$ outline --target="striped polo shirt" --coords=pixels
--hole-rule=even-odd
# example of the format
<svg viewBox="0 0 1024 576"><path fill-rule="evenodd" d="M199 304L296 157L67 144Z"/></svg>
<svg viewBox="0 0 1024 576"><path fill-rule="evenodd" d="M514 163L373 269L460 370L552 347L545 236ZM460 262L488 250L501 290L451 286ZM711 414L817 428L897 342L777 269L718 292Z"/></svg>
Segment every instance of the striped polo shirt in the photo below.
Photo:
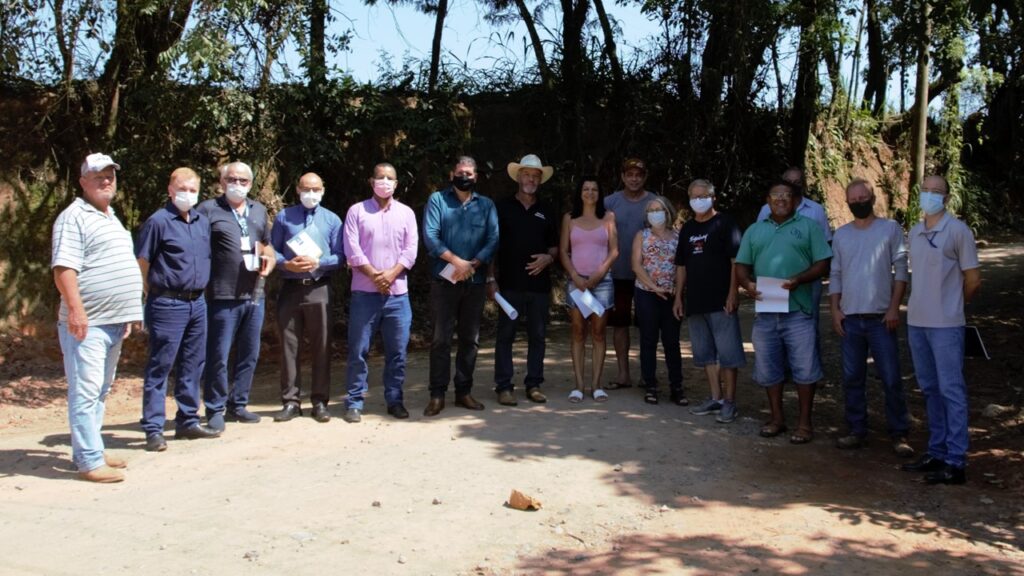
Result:
<svg viewBox="0 0 1024 576"><path fill-rule="evenodd" d="M78 287L89 323L96 326L142 320L142 279L139 267L134 255L133 242L130 234L116 216L112 207L106 215L78 196L58 217L53 225L51 268L60 266L75 270L78 274ZM66 303L62 297L58 320L66 323L68 312Z"/></svg>

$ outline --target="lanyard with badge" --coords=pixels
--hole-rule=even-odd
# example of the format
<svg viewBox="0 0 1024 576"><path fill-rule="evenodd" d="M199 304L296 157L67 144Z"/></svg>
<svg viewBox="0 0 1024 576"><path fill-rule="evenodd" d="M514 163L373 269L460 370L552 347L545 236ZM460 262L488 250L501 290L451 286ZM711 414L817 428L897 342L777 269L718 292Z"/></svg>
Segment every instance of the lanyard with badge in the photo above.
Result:
<svg viewBox="0 0 1024 576"><path fill-rule="evenodd" d="M231 210L240 228L240 249L243 261L247 270L253 272L260 270L259 242L252 242L249 232L248 221L249 208L247 204L244 204L245 208L241 214L236 210Z"/></svg>

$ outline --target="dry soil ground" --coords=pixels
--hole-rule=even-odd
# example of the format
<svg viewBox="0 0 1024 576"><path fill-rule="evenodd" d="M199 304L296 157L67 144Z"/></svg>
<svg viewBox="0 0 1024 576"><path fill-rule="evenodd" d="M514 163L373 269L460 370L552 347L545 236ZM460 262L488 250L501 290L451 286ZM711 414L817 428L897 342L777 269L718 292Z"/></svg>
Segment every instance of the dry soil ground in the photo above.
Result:
<svg viewBox="0 0 1024 576"><path fill-rule="evenodd" d="M818 401L816 439L806 447L757 436L765 401L745 370L740 377L741 420L726 426L671 405L646 406L636 389L616 392L607 404L568 404L571 372L564 324L551 326L547 366L549 403L499 408L483 384L476 391L489 409L473 413L451 406L437 418L423 419L427 357L422 351L411 354L407 400L413 418L402 422L385 417L377 381L362 424L350 425L337 418L324 425L305 418L283 424L231 425L221 440L171 442L167 453L144 452L137 424L140 382L137 369L124 369L109 400L104 436L110 451L129 460L126 483L100 486L77 481L70 462L62 381L55 339L24 335L5 339L0 355L0 574L714 574L1024 574L1024 501L1021 497L1022 435L1016 408L994 419L980 413L991 404L1020 406L1021 271L1024 267L1024 246L998 243L983 250L985 289L970 314L985 329L994 360L967 362L972 401L972 452L968 486L927 487L900 470L881 432L876 381L872 389L873 443L859 452L838 451L832 443L842 431L837 343L827 329L824 343L828 378ZM253 407L267 416L275 410L276 365L262 363ZM916 430L912 441L919 449L925 440L922 403L907 361L904 367ZM513 487L542 500L542 510L524 513L503 506ZM479 383L491 377L493 339L485 340L478 366ZM686 380L691 399L702 397L704 382L689 365ZM744 332L750 336L749 302L744 309ZM334 382L342 381L343 362L336 363ZM796 398L786 398L791 417Z"/></svg>

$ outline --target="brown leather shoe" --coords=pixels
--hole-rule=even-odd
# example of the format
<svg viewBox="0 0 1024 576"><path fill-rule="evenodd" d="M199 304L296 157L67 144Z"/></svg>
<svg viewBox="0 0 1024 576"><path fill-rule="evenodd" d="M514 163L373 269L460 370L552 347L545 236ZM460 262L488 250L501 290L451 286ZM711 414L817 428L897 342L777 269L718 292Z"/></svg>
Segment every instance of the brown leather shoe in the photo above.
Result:
<svg viewBox="0 0 1024 576"><path fill-rule="evenodd" d="M509 406L517 406L518 403L512 391L507 390L503 390L497 394L497 401L500 405Z"/></svg>
<svg viewBox="0 0 1024 576"><path fill-rule="evenodd" d="M428 417L434 416L440 413L445 408L445 399L442 397L431 397L429 403L425 408L423 414Z"/></svg>
<svg viewBox="0 0 1024 576"><path fill-rule="evenodd" d="M455 405L471 410L484 410L485 406L481 403L473 398L470 394L465 394L465 395L457 397L455 401Z"/></svg>
<svg viewBox="0 0 1024 576"><path fill-rule="evenodd" d="M114 483L123 481L125 478L122 472L106 465L91 470L78 473L79 478L83 480L98 483Z"/></svg>
<svg viewBox="0 0 1024 576"><path fill-rule="evenodd" d="M534 387L529 390L526 395L529 400L535 403L546 403L547 399L546 396L542 393L538 387Z"/></svg>
<svg viewBox="0 0 1024 576"><path fill-rule="evenodd" d="M104 454L104 458L106 465L112 468L119 469L124 469L128 467L126 461L120 458L106 454Z"/></svg>

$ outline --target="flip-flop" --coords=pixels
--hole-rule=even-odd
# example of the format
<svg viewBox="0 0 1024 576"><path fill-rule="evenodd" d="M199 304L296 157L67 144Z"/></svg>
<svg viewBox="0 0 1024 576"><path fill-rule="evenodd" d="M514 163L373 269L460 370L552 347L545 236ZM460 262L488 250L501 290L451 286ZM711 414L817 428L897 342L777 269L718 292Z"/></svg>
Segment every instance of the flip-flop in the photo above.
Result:
<svg viewBox="0 0 1024 576"><path fill-rule="evenodd" d="M795 444L806 444L812 441L813 437L813 432L811 429L803 427L799 427L795 433L790 436L790 443Z"/></svg>
<svg viewBox="0 0 1024 576"><path fill-rule="evenodd" d="M607 401L609 397L607 393L602 389L598 389L593 391L593 397L594 401L599 402L603 402Z"/></svg>
<svg viewBox="0 0 1024 576"><path fill-rule="evenodd" d="M775 437L787 430L786 426L777 424L773 422L766 422L761 428L759 434L762 437L768 438Z"/></svg>
<svg viewBox="0 0 1024 576"><path fill-rule="evenodd" d="M568 395L568 400L572 403L578 403L582 401L584 397L582 391L578 390L579 389L575 389Z"/></svg>
<svg viewBox="0 0 1024 576"><path fill-rule="evenodd" d="M633 387L633 383L626 383L614 381L606 383L605 388L609 390L614 390L625 389Z"/></svg>
<svg viewBox="0 0 1024 576"><path fill-rule="evenodd" d="M644 402L651 404L659 404L659 399L657 394L652 392L647 392L644 396Z"/></svg>

